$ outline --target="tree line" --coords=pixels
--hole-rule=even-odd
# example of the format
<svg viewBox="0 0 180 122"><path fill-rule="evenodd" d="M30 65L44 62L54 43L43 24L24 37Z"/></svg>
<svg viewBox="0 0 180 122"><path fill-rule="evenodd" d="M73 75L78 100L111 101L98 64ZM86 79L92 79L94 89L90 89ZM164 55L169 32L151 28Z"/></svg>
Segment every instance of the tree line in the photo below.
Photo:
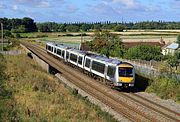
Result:
<svg viewBox="0 0 180 122"><path fill-rule="evenodd" d="M68 23L59 23L53 22L35 23L33 19L28 17L25 17L21 19L17 18L7 19L9 18L0 18L0 23L3 23L4 27L4 29L10 31L14 33L35 32L39 31L42 32L81 32L81 31L85 32L95 30L103 30L122 31L128 29L180 29L180 22L171 22L155 21L137 22L109 22L111 21L101 22L83 23L84 22Z"/></svg>
<svg viewBox="0 0 180 122"><path fill-rule="evenodd" d="M140 22L132 23L134 22L124 23L120 23L118 22L114 23L108 22L104 22L86 23L58 23L52 22L38 23L36 24L39 31L44 32L78 32L82 31L85 32L95 30L110 30L120 32L127 29L180 29L180 22L167 22L157 21L159 22L152 21L149 21L145 22Z"/></svg>

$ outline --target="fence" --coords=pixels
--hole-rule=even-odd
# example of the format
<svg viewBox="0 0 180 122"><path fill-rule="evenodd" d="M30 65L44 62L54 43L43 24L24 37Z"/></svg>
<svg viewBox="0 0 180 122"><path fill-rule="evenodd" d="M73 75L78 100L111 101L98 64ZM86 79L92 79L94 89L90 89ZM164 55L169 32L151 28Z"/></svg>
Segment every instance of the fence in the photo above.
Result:
<svg viewBox="0 0 180 122"><path fill-rule="evenodd" d="M12 51L0 51L1 54L8 55L20 55L21 54L21 50L14 50Z"/></svg>

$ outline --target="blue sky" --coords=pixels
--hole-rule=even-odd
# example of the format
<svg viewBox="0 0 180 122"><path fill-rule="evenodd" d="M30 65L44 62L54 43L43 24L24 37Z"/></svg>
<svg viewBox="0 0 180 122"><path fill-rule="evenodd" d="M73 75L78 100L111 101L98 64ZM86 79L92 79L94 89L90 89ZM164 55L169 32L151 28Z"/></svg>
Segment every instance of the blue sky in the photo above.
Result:
<svg viewBox="0 0 180 122"><path fill-rule="evenodd" d="M118 22L123 20L127 22L131 22L152 20L156 21L160 20L167 21L180 21L180 0L0 0L0 17L15 18L31 17L37 22L45 22L49 21L62 22L88 22L105 21Z"/></svg>

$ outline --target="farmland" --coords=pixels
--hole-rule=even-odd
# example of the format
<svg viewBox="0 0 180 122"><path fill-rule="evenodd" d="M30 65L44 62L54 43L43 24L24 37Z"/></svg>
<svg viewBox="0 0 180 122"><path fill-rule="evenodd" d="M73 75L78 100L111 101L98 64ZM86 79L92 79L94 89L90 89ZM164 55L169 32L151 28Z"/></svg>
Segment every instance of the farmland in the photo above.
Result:
<svg viewBox="0 0 180 122"><path fill-rule="evenodd" d="M145 42L150 42L154 41L158 42L162 39L161 38L167 43L174 42L176 39L177 34L179 34L180 32L180 30L161 30L163 31L157 30L155 31L151 30L147 31L137 30L131 31L133 30L129 30L126 32L110 32L113 34L119 35L119 37L123 40L121 41L128 42L138 42L136 41ZM34 39L32 40L38 39L42 41L54 41L66 43L72 43L79 44L81 41L82 38L82 41L88 41L92 40L92 34L93 36L94 32L85 32L86 36L83 36L81 39L81 33L77 32L71 33L60 32L46 33L39 32L35 32L33 33L20 33L21 37L23 38L27 38L31 40Z"/></svg>

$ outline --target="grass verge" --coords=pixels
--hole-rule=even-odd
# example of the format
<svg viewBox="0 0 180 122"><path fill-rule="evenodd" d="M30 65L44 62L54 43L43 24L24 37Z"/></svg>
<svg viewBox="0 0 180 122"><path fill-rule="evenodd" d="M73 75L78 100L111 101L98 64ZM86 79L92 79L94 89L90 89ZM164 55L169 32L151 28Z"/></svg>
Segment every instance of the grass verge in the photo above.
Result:
<svg viewBox="0 0 180 122"><path fill-rule="evenodd" d="M149 81L150 83L151 84L147 87L146 92L151 92L156 94L160 97L164 99L172 99L179 103L180 103L180 82L170 79L166 78L157 78L154 80Z"/></svg>
<svg viewBox="0 0 180 122"><path fill-rule="evenodd" d="M0 121L59 121L61 122L68 121L116 121L112 116L107 113L102 111L98 106L92 104L87 100L77 95L71 90L66 89L63 84L58 83L58 79L51 75L43 71L34 61L29 59L26 55L21 55L17 56L5 56L5 60L0 62L6 69L2 69L6 76L1 83L1 88L0 101ZM2 64L2 63L6 61L6 63Z"/></svg>

